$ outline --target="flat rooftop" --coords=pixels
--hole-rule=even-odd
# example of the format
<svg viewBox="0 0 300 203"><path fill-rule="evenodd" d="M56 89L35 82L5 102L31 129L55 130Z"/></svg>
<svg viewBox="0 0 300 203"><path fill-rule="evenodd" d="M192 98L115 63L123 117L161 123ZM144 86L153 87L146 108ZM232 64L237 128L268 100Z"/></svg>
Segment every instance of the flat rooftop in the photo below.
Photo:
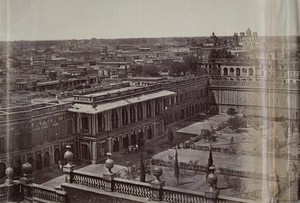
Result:
<svg viewBox="0 0 300 203"><path fill-rule="evenodd" d="M142 87L129 86L131 87L127 87L116 89L110 90L97 93L90 94L84 95L80 95L80 97L98 97L106 95L111 94L122 92L125 92L131 90L139 89Z"/></svg>

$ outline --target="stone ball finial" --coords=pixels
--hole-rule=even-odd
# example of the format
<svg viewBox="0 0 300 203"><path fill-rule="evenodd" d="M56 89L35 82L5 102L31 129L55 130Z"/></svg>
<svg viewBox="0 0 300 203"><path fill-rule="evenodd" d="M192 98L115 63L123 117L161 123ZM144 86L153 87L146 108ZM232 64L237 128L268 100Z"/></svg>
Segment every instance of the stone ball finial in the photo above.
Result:
<svg viewBox="0 0 300 203"><path fill-rule="evenodd" d="M14 174L14 170L10 167L8 167L8 169L7 167L5 171L6 177L6 183L10 184L14 183L13 182L12 178Z"/></svg>
<svg viewBox="0 0 300 203"><path fill-rule="evenodd" d="M153 181L157 182L161 182L160 177L162 175L163 171L162 167L158 166L155 166L152 171L153 171L153 175L154 175L156 179Z"/></svg>
<svg viewBox="0 0 300 203"><path fill-rule="evenodd" d="M66 163L71 164L72 161L74 157L73 153L71 151L71 147L72 146L68 145L67 144L66 149L67 150L64 154L64 159L68 162Z"/></svg>
<svg viewBox="0 0 300 203"><path fill-rule="evenodd" d="M106 153L108 157L106 161L105 160L105 165L108 170L110 174L113 174L111 170L114 166L114 162L113 159L111 159L112 154L108 152L109 153Z"/></svg>
<svg viewBox="0 0 300 203"><path fill-rule="evenodd" d="M22 172L24 177L31 177L32 175L33 170L33 166L28 162L25 162L22 166Z"/></svg>
<svg viewBox="0 0 300 203"><path fill-rule="evenodd" d="M214 166L210 166L209 169L210 173L207 175L206 180L210 185L211 188L215 188L216 182L217 184L218 179L217 175L214 173L215 169L215 168Z"/></svg>

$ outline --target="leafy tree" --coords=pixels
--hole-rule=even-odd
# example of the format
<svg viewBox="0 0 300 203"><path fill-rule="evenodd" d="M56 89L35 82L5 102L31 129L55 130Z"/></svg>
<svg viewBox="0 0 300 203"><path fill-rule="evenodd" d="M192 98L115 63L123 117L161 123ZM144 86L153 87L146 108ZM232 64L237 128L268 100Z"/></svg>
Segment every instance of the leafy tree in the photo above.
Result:
<svg viewBox="0 0 300 203"><path fill-rule="evenodd" d="M235 117L230 117L228 120L229 128L233 129L231 130L236 130L240 128L240 127L244 127L246 124L244 119L238 116L233 116Z"/></svg>
<svg viewBox="0 0 300 203"><path fill-rule="evenodd" d="M235 109L231 107L227 110L227 114L230 116L233 116L237 114L237 113L236 109Z"/></svg>
<svg viewBox="0 0 300 203"><path fill-rule="evenodd" d="M172 76L176 76L176 75L178 76L182 74L182 73L185 74L186 72L186 70L183 64L178 62L173 62L170 67L170 75Z"/></svg>
<svg viewBox="0 0 300 203"><path fill-rule="evenodd" d="M188 56L187 56L183 58L184 62L184 67L188 70L189 70L194 73L196 72L198 67L197 62L198 64L198 59L194 56L190 56L192 55Z"/></svg>
<svg viewBox="0 0 300 203"><path fill-rule="evenodd" d="M174 169L174 174L176 178L177 184L178 186L179 180L179 170L178 155L177 150L176 148L175 154Z"/></svg>
<svg viewBox="0 0 300 203"><path fill-rule="evenodd" d="M144 76L155 77L160 76L158 69L158 67L153 65L148 65L144 67L143 68L143 74Z"/></svg>

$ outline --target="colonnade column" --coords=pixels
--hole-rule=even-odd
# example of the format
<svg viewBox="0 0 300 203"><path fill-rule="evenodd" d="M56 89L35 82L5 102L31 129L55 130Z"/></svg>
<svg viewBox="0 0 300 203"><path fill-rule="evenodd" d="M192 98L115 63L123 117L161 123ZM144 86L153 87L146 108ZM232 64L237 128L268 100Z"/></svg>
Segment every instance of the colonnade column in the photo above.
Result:
<svg viewBox="0 0 300 203"><path fill-rule="evenodd" d="M118 122L118 127L122 127L123 122L122 119L122 111L120 107L118 110L117 108Z"/></svg>
<svg viewBox="0 0 300 203"><path fill-rule="evenodd" d="M91 160L93 164L96 164L97 160L97 143L98 142L94 141L92 143L92 160Z"/></svg>
<svg viewBox="0 0 300 203"><path fill-rule="evenodd" d="M91 128L92 136L95 136L96 134L96 123L95 114L92 114L91 117Z"/></svg>
<svg viewBox="0 0 300 203"><path fill-rule="evenodd" d="M81 117L81 113L78 113L77 118L77 133L80 133L82 129Z"/></svg>
<svg viewBox="0 0 300 203"><path fill-rule="evenodd" d="M88 134L91 135L92 134L92 130L91 127L92 129L92 124L91 119L92 121L91 116L92 115L88 115Z"/></svg>
<svg viewBox="0 0 300 203"><path fill-rule="evenodd" d="M143 101L141 105L142 105L143 114L142 115L142 119L146 119L147 117L146 103L144 102Z"/></svg>

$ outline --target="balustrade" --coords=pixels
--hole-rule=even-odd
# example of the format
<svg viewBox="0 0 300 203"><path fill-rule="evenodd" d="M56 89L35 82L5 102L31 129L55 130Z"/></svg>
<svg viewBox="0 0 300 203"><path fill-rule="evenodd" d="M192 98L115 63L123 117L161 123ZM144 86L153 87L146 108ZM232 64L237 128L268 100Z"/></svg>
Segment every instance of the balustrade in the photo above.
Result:
<svg viewBox="0 0 300 203"><path fill-rule="evenodd" d="M151 190L151 185L148 183L137 182L128 180L124 180L115 178L114 181L114 191L117 192L124 194L132 195L136 196L141 197L151 198L152 193Z"/></svg>
<svg viewBox="0 0 300 203"><path fill-rule="evenodd" d="M106 180L102 177L95 174L90 173L86 172L78 171L74 171L73 182L71 182L80 185L82 185L94 188L103 189L105 189L105 186Z"/></svg>
<svg viewBox="0 0 300 203"><path fill-rule="evenodd" d="M243 87L260 88L279 89L299 89L299 85L297 84L291 84L276 82L271 82L265 81L267 82L255 81L247 81L229 80L210 80L210 86L213 87L220 87L218 86L225 87Z"/></svg>
<svg viewBox="0 0 300 203"><path fill-rule="evenodd" d="M186 190L168 187L164 187L163 190L163 197L162 195L163 201L174 203L207 203L207 198L206 198L204 193L195 192Z"/></svg>
<svg viewBox="0 0 300 203"><path fill-rule="evenodd" d="M6 197L7 195L7 188L5 184L1 184L3 185L0 185L0 197Z"/></svg>
<svg viewBox="0 0 300 203"><path fill-rule="evenodd" d="M65 200L65 192L61 191L57 191L54 189L47 187L35 184L33 184L32 193L33 198L36 198L49 201L56 202L64 202Z"/></svg>

